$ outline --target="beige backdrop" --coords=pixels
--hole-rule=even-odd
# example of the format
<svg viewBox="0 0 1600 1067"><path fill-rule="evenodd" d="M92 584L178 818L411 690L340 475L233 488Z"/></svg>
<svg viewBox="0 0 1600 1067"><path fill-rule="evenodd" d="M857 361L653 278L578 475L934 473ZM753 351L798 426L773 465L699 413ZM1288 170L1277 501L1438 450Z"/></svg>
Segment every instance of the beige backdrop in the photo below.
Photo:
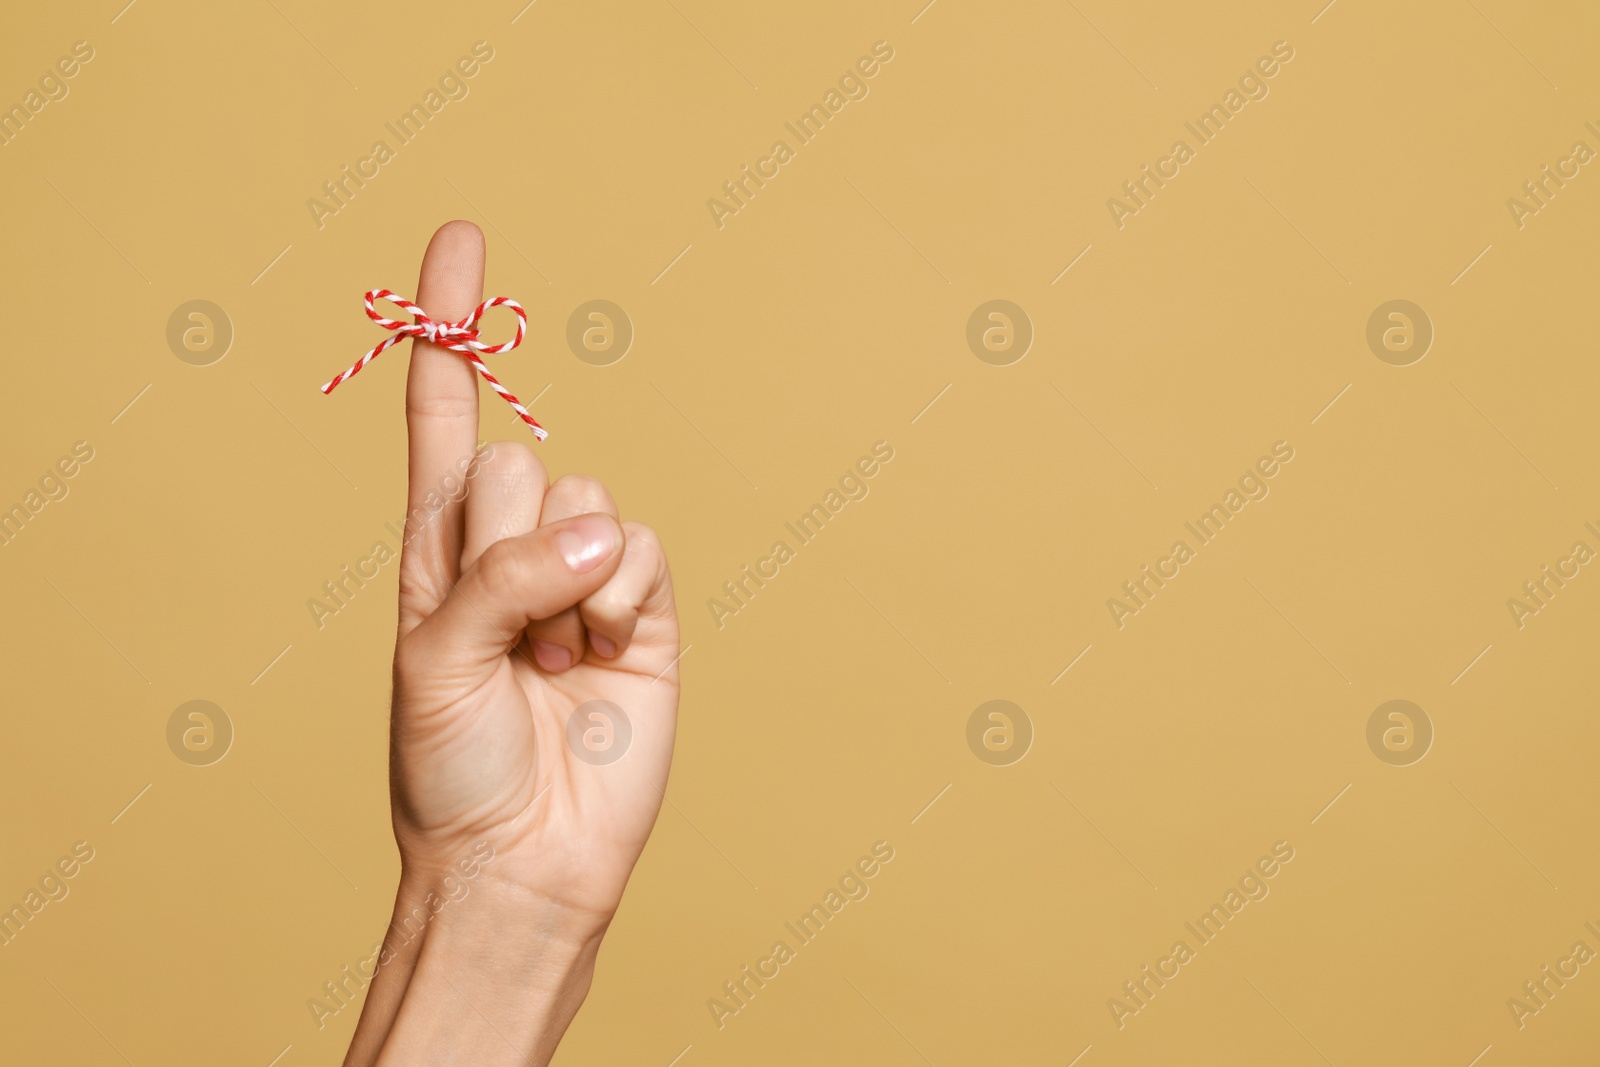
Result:
<svg viewBox="0 0 1600 1067"><path fill-rule="evenodd" d="M490 363L554 434L539 451L553 472L591 472L668 543L685 623L683 718L669 799L604 949L593 993L557 1058L561 1064L1560 1064L1590 1062L1600 1027L1600 901L1592 650L1600 619L1594 295L1600 105L1592 5L1487 0L984 4L955 0L757 5L701 0L318 4L303 0L99 0L9 11L1 40L5 256L0 301L9 341L0 506L13 511L0 552L7 680L0 905L22 907L0 955L8 1062L336 1065L359 1006L318 1019L308 1003L381 937L397 872L384 777L394 566L317 622L307 602L369 554L403 510L403 347L328 398L316 388L383 336L359 307L369 286L411 294L427 235L447 218L473 219L490 238L488 289L529 305L529 342ZM880 841L894 856L808 945L785 930ZM893 454L807 545L786 531L880 442ZM795 956L740 1006L723 989L782 939ZM567 320L594 299L622 308L634 339L620 345ZM761 588L742 576L782 540L794 551ZM484 437L524 433L484 390ZM388 128L416 103L427 121L408 143ZM788 128L816 104L827 124L806 142ZM1215 504L1219 535L1189 530Z"/></svg>

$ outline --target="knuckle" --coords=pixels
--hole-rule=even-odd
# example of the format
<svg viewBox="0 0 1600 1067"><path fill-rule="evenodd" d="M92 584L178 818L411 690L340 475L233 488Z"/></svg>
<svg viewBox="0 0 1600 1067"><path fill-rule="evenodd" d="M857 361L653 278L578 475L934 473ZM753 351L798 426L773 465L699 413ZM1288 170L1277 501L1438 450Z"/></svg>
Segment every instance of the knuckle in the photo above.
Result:
<svg viewBox="0 0 1600 1067"><path fill-rule="evenodd" d="M452 423L465 419L477 417L478 401L475 394L469 396L442 394L408 396L406 402L407 418Z"/></svg>
<svg viewBox="0 0 1600 1067"><path fill-rule="evenodd" d="M594 512L616 513L616 506L611 495L602 482L591 476L579 474L566 474L550 485L547 495L547 506L559 511L563 517Z"/></svg>
<svg viewBox="0 0 1600 1067"><path fill-rule="evenodd" d="M664 548L656 531L648 525L633 521L627 521L622 524L626 539L626 549L631 552L636 551L643 555L658 557L665 557Z"/></svg>
<svg viewBox="0 0 1600 1067"><path fill-rule="evenodd" d="M654 602L659 603L664 596L666 603L671 601L671 577L665 549L657 533L652 527L636 522L623 523L626 539L625 551L631 556L637 554L637 558L647 561L654 573L653 585L655 596Z"/></svg>
<svg viewBox="0 0 1600 1067"><path fill-rule="evenodd" d="M533 638L546 641L576 650L581 648L583 641L583 623L576 610L568 609L548 618L531 621L526 628L527 634Z"/></svg>
<svg viewBox="0 0 1600 1067"><path fill-rule="evenodd" d="M542 494L547 483L546 469L541 461L525 443L518 441L496 441L486 446L469 476L490 481L500 486L521 491L534 490Z"/></svg>
<svg viewBox="0 0 1600 1067"><path fill-rule="evenodd" d="M480 582L490 590L508 590L514 593L523 589L530 579L534 565L527 552L516 541L508 539L495 542L486 549L475 566Z"/></svg>
<svg viewBox="0 0 1600 1067"><path fill-rule="evenodd" d="M623 598L614 595L598 594L582 604L583 619L588 628L611 637L622 646L631 641L638 622L637 606Z"/></svg>
<svg viewBox="0 0 1600 1067"><path fill-rule="evenodd" d="M609 583L584 600L582 606L585 619L607 623L621 623L636 612L637 606L627 594L613 583Z"/></svg>

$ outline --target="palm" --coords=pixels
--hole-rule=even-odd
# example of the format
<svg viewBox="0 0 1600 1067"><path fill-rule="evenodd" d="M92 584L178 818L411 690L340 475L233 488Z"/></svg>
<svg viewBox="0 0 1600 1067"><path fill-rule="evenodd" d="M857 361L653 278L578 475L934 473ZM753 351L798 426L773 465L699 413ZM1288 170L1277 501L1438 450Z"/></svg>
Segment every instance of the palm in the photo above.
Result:
<svg viewBox="0 0 1600 1067"><path fill-rule="evenodd" d="M397 721L428 724L398 736L395 753L397 806L435 850L465 854L480 840L495 847L497 873L549 899L591 913L614 908L662 803L671 753L679 684L661 675L678 655L675 619L659 620L656 633L640 635L614 664L581 663L558 676L547 676L535 666L523 641L479 688L420 699L397 691ZM615 717L595 708L579 720L593 747L569 743L569 721L580 707L602 700L623 709L633 736L625 740ZM585 762L580 753L603 760L626 744L626 750L611 762ZM641 724L667 725L666 729L640 729Z"/></svg>

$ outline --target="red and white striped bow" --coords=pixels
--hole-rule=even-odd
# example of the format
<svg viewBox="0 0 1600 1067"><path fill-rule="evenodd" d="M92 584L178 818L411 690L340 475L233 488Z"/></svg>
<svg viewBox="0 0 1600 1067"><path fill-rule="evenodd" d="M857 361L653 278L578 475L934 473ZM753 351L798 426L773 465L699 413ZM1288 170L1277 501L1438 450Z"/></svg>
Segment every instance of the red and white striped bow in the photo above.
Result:
<svg viewBox="0 0 1600 1067"><path fill-rule="evenodd" d="M543 441L549 435L515 397L489 371L477 354L495 355L515 349L523 341L526 330L526 313L518 301L504 297L496 297L482 303L465 319L458 323L437 323L416 304L386 289L379 289L365 293L365 312L372 321L395 333L378 344L351 367L320 387L323 394L329 394L340 384L361 370L385 350L408 337L422 339L463 355L495 392L508 403L539 440ZM486 311L497 306L506 306L518 316L514 339L499 345L488 345L479 341L478 323ZM374 300L388 300L412 316L415 322L408 323L383 317L374 308Z"/></svg>

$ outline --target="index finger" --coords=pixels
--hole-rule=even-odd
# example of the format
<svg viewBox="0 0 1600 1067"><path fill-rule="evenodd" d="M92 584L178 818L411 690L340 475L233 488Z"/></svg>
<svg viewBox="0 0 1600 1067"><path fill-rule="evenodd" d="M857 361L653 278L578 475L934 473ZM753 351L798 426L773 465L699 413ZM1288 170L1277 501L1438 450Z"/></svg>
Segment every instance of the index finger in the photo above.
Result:
<svg viewBox="0 0 1600 1067"><path fill-rule="evenodd" d="M401 627L408 630L438 606L458 578L463 531L460 487L476 449L479 413L478 390L474 369L462 356L419 338L413 341L406 392L408 436L408 492L406 540L402 556ZM484 236L473 223L458 220L446 223L432 237L422 263L416 302L435 322L459 322L482 301L485 253Z"/></svg>

